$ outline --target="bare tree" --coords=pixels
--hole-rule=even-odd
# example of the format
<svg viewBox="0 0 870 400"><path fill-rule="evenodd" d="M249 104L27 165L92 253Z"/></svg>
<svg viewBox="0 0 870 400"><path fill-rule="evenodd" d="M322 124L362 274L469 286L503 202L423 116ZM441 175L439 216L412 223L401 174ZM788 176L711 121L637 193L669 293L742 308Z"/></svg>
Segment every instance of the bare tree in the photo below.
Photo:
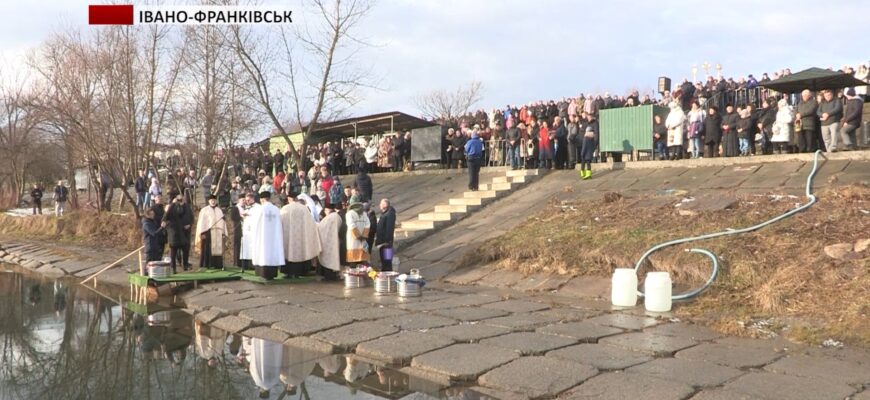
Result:
<svg viewBox="0 0 870 400"><path fill-rule="evenodd" d="M338 113L344 108L357 102L355 95L359 88L373 85L367 81L371 76L371 71L361 67L356 59L360 48L370 45L355 36L354 31L374 6L371 0L311 0L309 4L315 18L306 22L294 31L282 29L274 35L257 35L255 31L247 30L237 26L230 29L235 51L251 81L247 91L260 107L260 111L271 121L277 132L283 136L297 163L301 163L301 151L297 151L290 140L290 125L304 126L303 139L310 136L324 116ZM288 115L283 102L288 97L293 112ZM301 49L293 46L294 38L302 44Z"/></svg>
<svg viewBox="0 0 870 400"><path fill-rule="evenodd" d="M0 163L4 168L0 169L0 185L12 189L7 193L0 193L0 195L8 195L9 199L0 199L0 204L5 204L17 206L18 201L25 188L28 164L34 155L32 151L41 140L38 128L42 118L34 104L37 95L32 89L32 82L28 77L19 75L0 82ZM5 76L0 71L0 76Z"/></svg>
<svg viewBox="0 0 870 400"><path fill-rule="evenodd" d="M470 111L472 107L482 99L484 89L483 84L479 81L471 81L467 87L460 86L454 91L450 92L443 90L438 90L419 95L414 100L415 104L421 112L424 117L431 118L441 121L451 121L460 117Z"/></svg>

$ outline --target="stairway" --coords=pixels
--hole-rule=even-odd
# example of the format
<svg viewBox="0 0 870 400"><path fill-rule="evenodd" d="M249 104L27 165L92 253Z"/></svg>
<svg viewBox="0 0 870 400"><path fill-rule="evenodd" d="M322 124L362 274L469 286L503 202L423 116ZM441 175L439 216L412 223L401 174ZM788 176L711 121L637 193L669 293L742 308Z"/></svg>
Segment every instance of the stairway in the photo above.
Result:
<svg viewBox="0 0 870 400"><path fill-rule="evenodd" d="M450 198L447 204L437 204L432 212L421 213L414 219L401 221L395 232L396 240L408 244L421 238L439 229L461 220L471 213L476 211L517 189L531 182L541 174L540 170L533 169L529 170L506 170L504 176L496 176L490 183L480 184L478 191L464 191L461 197Z"/></svg>

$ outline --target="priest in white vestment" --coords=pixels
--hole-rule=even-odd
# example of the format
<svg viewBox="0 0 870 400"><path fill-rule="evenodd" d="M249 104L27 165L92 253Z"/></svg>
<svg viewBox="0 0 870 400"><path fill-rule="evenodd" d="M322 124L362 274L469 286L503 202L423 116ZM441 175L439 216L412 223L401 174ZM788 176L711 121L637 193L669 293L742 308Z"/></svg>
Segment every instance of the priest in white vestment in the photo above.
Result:
<svg viewBox="0 0 870 400"><path fill-rule="evenodd" d="M259 276L268 280L274 279L277 275L278 269L285 265L283 234L280 214L280 210L270 202L270 192L261 192L260 197L260 206L253 211L250 217L253 221L251 244L252 250L252 263Z"/></svg>
<svg viewBox="0 0 870 400"><path fill-rule="evenodd" d="M321 246L316 224L307 206L292 201L281 209L280 213L283 230L284 245L286 265L281 271L288 277L296 277L307 274L311 268L311 261L321 253Z"/></svg>
<svg viewBox="0 0 870 400"><path fill-rule="evenodd" d="M254 221L253 214L259 209L260 205L254 202L253 194L248 194L246 197L246 206L243 206L240 210L240 214L242 218L242 234L240 256L240 267L242 271L253 268L252 259L253 255L252 244Z"/></svg>
<svg viewBox="0 0 870 400"><path fill-rule="evenodd" d="M259 395L260 398L269 398L270 389L280 382L279 376L282 365L283 353L283 345L279 343L257 338L251 338L251 353L249 357L250 363L250 372L254 382L260 390Z"/></svg>
<svg viewBox="0 0 870 400"><path fill-rule="evenodd" d="M317 224L317 228L320 239L321 247L321 252L318 258L320 269L320 273L328 280L333 280L338 279L338 273L341 267L340 258L340 240L339 233L342 222L341 216L336 212L327 208L327 215Z"/></svg>
<svg viewBox="0 0 870 400"><path fill-rule="evenodd" d="M217 199L215 195L208 195L208 205L202 208L197 219L195 245L200 253L200 268L217 269L223 269L223 245L227 230L223 212L217 205Z"/></svg>

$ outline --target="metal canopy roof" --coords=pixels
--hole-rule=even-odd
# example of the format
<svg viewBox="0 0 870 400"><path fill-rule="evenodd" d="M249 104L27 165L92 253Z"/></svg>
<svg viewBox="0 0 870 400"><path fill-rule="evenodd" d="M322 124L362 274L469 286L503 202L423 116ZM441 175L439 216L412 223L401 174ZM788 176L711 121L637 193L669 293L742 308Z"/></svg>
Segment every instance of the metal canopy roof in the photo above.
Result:
<svg viewBox="0 0 870 400"><path fill-rule="evenodd" d="M310 137L306 138L306 143L318 143L338 140L359 135L368 135L386 132L403 131L432 126L437 124L397 111L388 112L318 124ZM307 129L307 125L303 130Z"/></svg>

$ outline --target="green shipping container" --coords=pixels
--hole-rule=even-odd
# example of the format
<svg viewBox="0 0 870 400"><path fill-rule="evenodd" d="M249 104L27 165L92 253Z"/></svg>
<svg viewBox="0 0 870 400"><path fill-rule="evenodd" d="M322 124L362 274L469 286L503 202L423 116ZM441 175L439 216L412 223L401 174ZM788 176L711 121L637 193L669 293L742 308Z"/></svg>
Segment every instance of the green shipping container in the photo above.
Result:
<svg viewBox="0 0 870 400"><path fill-rule="evenodd" d="M663 122L667 116L668 111L667 107L652 105L643 106L600 110L599 126L599 149L603 152L615 152L630 153L635 150L646 151L653 151L653 115L661 115Z"/></svg>

